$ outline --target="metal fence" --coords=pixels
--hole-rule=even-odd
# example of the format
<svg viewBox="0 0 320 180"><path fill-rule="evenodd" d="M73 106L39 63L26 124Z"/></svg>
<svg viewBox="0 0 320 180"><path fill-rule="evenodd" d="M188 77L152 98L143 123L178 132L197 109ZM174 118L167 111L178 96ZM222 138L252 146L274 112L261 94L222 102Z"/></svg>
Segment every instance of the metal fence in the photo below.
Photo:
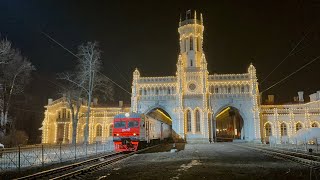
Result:
<svg viewBox="0 0 320 180"><path fill-rule="evenodd" d="M320 154L320 138L315 138L312 140L306 140L308 139L303 140L299 140L294 138L284 137L279 138L273 137L268 140L268 144L267 145L271 148L277 148L282 149L299 152L308 153L313 153Z"/></svg>
<svg viewBox="0 0 320 180"><path fill-rule="evenodd" d="M0 150L0 172L9 171L14 171L19 170L23 168L36 167L42 166L55 163L63 162L71 160L75 160L89 156L114 151L114 146L113 141L108 141L106 142L90 144L62 145L63 144L55 145L38 145L27 147L8 148L6 149Z"/></svg>

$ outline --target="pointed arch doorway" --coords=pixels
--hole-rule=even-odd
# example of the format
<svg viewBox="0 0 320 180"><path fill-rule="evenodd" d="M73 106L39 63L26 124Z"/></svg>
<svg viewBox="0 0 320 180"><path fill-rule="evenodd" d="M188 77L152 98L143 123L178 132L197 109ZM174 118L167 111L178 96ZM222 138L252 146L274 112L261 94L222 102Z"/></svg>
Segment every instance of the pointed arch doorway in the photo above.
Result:
<svg viewBox="0 0 320 180"><path fill-rule="evenodd" d="M213 139L217 142L232 142L235 140L239 140L244 139L244 122L239 110L231 106L229 106L224 108L214 115L213 120Z"/></svg>

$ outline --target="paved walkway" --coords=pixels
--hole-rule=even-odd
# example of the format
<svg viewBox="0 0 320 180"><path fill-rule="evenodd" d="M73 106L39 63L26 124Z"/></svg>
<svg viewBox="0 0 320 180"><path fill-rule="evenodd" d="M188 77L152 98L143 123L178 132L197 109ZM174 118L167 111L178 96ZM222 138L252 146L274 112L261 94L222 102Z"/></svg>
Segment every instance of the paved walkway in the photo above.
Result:
<svg viewBox="0 0 320 180"><path fill-rule="evenodd" d="M309 179L309 169L299 164L281 159L273 158L252 150L235 146L231 143L216 143L214 144L185 144L184 149L174 153L166 152L148 153L135 155L114 165L96 173L91 176L97 179L169 179L173 180L178 179L263 179ZM318 180L320 177L318 174Z"/></svg>

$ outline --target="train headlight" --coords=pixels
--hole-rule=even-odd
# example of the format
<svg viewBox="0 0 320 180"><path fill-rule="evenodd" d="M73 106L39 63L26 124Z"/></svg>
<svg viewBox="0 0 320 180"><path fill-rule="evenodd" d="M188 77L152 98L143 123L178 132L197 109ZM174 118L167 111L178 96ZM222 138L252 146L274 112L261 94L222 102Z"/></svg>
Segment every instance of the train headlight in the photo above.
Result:
<svg viewBox="0 0 320 180"><path fill-rule="evenodd" d="M119 134L116 134L116 136L119 136Z"/></svg>
<svg viewBox="0 0 320 180"><path fill-rule="evenodd" d="M133 136L136 136L136 133L133 133Z"/></svg>

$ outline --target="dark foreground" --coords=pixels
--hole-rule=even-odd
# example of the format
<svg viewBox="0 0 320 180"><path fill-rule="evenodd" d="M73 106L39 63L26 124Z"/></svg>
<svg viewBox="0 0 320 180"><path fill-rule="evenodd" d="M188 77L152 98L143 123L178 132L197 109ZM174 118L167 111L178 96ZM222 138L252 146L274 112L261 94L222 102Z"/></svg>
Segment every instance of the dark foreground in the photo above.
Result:
<svg viewBox="0 0 320 180"><path fill-rule="evenodd" d="M147 153L135 155L129 158L90 175L85 178L96 179L161 179L165 180L170 179L218 179L262 179L309 179L310 173L308 168L299 164L281 159L277 159L260 153L256 151L251 150L232 145L232 143L217 143L213 144L178 144L177 146L180 151L174 153L166 152ZM162 149L169 150L173 145L168 145ZM313 172L313 178L320 178L320 174L318 175Z"/></svg>

